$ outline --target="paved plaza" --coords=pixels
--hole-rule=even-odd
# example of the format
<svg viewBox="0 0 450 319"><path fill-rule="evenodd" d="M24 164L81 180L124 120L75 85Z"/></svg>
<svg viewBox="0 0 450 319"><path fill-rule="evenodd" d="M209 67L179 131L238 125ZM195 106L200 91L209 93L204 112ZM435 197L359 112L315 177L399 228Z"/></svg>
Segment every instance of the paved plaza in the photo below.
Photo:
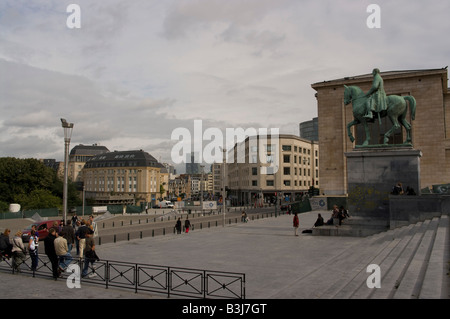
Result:
<svg viewBox="0 0 450 319"><path fill-rule="evenodd" d="M329 260L360 240L356 238L344 237L317 237L300 233L304 229L311 228L317 216L317 212L300 214L300 228L298 237L294 236L294 230L292 226L292 215L284 215L276 217L260 219L248 222L210 228L199 229L179 235L173 234L100 245L96 248L101 259L178 267L246 273L246 298L305 298L314 297L309 289L301 286L297 288L296 283L308 274L325 265ZM0 291L0 297L32 297L38 295L40 291L52 289L52 297L57 298L85 298L92 295L96 298L164 297L141 292L137 294L113 288L106 289L101 287L86 285L80 289L67 289L64 280L54 281L47 279L33 278L23 275L11 275L0 272L1 280L8 289ZM320 286L320 281L313 284L316 288ZM23 289L30 286L31 281L33 289ZM324 212L324 216L330 213ZM3 295L7 291L8 296Z"/></svg>
<svg viewBox="0 0 450 319"><path fill-rule="evenodd" d="M197 229L188 233L165 235L98 245L97 250L100 259L135 263L239 273L246 273L246 299L286 299L347 298L353 294L352 298L368 296L372 290L365 284L369 275L364 268L387 252L399 247L406 235L419 226L413 225L397 230L393 230L365 238L316 236L302 233L302 230L311 228L320 212L325 219L329 218L330 212L318 211L299 214L300 223L299 236L295 236L292 224L293 215L284 215L217 227ZM1 288L0 298L29 298L41 296L42 291L50 292L50 298L165 298L167 296L144 292L135 293L128 290L83 284L80 289L68 289L64 280L55 281L44 278L33 278L26 274L13 275L0 271ZM351 289L346 296L339 291ZM381 262L389 261L385 257Z"/></svg>

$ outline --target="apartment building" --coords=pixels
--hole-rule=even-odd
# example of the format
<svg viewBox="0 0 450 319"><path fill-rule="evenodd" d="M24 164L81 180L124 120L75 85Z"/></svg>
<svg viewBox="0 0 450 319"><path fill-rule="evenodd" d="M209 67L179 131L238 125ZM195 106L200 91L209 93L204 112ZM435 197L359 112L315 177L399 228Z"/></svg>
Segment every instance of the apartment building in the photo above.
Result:
<svg viewBox="0 0 450 319"><path fill-rule="evenodd" d="M165 185L168 185L169 181L167 169L152 156L148 153L141 150L134 151L117 151L105 153L95 156L88 160L84 166L83 171L83 178L86 195L86 198L91 198L95 200L96 204L132 204L137 205L141 203L155 202L160 198L164 196L165 190Z"/></svg>
<svg viewBox="0 0 450 319"><path fill-rule="evenodd" d="M297 199L310 189L311 185L319 189L319 147L317 141L312 141L293 135L280 134L276 140L270 140L266 143L260 141L258 136L249 137L243 142L234 146L233 155L234 160L230 160L230 153L227 160L226 173L228 179L227 186L230 190L229 195L233 203L244 204L252 204L256 202L268 202L277 198L281 198L292 201ZM239 154L239 149L246 151Z"/></svg>

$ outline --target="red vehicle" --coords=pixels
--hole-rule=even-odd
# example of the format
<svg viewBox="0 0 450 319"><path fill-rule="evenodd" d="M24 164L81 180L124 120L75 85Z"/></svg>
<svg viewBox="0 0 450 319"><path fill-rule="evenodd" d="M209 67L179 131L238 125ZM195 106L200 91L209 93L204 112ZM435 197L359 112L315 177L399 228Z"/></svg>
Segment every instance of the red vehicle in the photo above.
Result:
<svg viewBox="0 0 450 319"><path fill-rule="evenodd" d="M28 243L31 231L32 226L35 225L36 227L36 231L38 232L39 240L42 240L46 238L48 234L48 229L52 228L54 226L55 222L57 223L58 227L62 224L61 220L48 220L46 221L36 222L32 224L22 231L22 240L24 243Z"/></svg>

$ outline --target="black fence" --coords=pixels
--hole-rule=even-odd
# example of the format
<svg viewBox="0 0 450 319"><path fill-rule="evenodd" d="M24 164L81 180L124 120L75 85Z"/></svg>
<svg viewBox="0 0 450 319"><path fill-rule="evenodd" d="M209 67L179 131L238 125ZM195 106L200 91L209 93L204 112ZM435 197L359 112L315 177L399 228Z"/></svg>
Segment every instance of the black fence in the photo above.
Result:
<svg viewBox="0 0 450 319"><path fill-rule="evenodd" d="M96 261L93 265L89 264L87 276L81 276L84 264L84 259L74 259L71 265L75 265L79 267L70 267L72 271L63 272L63 279L73 284L78 277L80 285L87 283L105 286L105 288L113 287L132 290L136 293L141 292L147 292L167 295L167 297L174 296L209 299L219 298L224 299L245 299L245 274L228 272L173 267L105 260ZM20 273L31 275L35 277L53 277L51 262L46 255L39 255L38 265L34 271L31 267L31 259L28 255L26 259L18 268ZM0 262L0 271L15 273L12 259L2 258Z"/></svg>

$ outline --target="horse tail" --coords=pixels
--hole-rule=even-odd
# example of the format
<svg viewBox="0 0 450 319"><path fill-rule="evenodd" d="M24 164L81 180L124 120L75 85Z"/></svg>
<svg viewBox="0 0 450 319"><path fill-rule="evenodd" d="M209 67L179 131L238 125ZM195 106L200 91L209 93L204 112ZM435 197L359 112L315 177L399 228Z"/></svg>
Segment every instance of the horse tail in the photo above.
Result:
<svg viewBox="0 0 450 319"><path fill-rule="evenodd" d="M416 105L416 101L414 97L412 96L404 96L404 99L408 101L409 103L411 118L413 120L415 120Z"/></svg>

